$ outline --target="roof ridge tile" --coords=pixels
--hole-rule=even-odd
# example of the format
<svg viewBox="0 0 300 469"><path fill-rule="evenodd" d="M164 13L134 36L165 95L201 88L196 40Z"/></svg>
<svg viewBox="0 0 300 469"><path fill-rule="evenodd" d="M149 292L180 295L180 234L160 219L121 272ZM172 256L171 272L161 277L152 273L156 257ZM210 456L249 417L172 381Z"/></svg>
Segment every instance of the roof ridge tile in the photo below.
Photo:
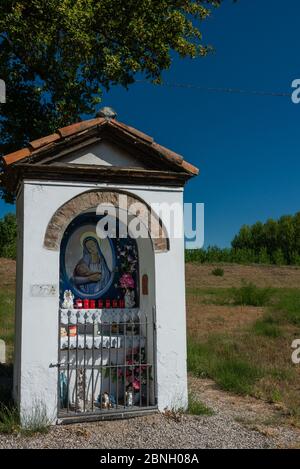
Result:
<svg viewBox="0 0 300 469"><path fill-rule="evenodd" d="M62 138L61 137L58 133L54 133L45 137L40 138L30 142L29 145L30 149L33 151L45 146L58 140Z"/></svg>
<svg viewBox="0 0 300 469"><path fill-rule="evenodd" d="M61 128L57 131L62 138L65 138L73 135L96 126L102 124L107 121L103 118L98 118L91 119L89 120L81 121L77 123Z"/></svg>

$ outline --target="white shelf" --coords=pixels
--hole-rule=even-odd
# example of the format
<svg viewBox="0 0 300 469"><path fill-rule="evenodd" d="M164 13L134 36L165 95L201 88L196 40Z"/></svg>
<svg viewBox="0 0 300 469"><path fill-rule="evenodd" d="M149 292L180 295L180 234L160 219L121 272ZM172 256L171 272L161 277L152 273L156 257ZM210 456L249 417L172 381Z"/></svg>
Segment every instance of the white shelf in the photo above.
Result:
<svg viewBox="0 0 300 469"><path fill-rule="evenodd" d="M69 337L67 336L60 338L60 344L61 350L65 350L88 349L90 350L95 349L110 349L119 349L125 347L125 337L126 339L126 348L145 347L145 337L137 335L114 335L110 336L104 335L98 335L93 337L93 335L87 335L79 334L78 337L76 336Z"/></svg>
<svg viewBox="0 0 300 469"><path fill-rule="evenodd" d="M60 321L62 325L66 325L71 324L71 325L82 324L105 323L109 324L114 322L117 323L121 323L133 321L136 322L143 322L144 315L139 308L112 309L64 309L60 308Z"/></svg>

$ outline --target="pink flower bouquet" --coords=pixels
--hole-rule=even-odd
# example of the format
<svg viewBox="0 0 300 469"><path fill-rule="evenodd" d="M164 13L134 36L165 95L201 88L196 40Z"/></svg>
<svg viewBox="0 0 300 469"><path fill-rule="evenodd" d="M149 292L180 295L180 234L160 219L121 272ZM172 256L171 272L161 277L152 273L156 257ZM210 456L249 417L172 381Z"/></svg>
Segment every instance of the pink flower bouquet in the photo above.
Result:
<svg viewBox="0 0 300 469"><path fill-rule="evenodd" d="M120 284L121 288L134 288L135 284L132 275L128 273L125 273L121 276L120 280Z"/></svg>

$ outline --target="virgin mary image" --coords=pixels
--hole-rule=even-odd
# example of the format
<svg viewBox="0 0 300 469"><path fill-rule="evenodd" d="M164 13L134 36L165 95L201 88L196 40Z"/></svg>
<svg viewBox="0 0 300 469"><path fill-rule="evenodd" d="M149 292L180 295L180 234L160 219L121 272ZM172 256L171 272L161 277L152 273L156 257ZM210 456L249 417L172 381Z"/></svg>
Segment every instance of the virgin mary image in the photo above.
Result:
<svg viewBox="0 0 300 469"><path fill-rule="evenodd" d="M76 265L73 274L73 281L75 285L82 293L90 295L95 295L104 289L110 280L111 274L100 248L99 241L94 237L90 235L84 237L82 242L83 256Z"/></svg>

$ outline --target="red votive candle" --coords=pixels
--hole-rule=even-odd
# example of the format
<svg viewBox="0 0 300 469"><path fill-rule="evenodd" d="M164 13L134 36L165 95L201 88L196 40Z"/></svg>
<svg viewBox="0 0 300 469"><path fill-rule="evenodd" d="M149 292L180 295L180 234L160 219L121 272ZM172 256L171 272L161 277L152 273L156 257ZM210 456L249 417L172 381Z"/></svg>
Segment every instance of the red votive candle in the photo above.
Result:
<svg viewBox="0 0 300 469"><path fill-rule="evenodd" d="M118 306L118 301L117 300L113 300L112 302L112 306L113 308L117 308Z"/></svg>
<svg viewBox="0 0 300 469"><path fill-rule="evenodd" d="M69 326L69 336L72 337L76 336L77 334L77 327L76 325L73 325Z"/></svg>
<svg viewBox="0 0 300 469"><path fill-rule="evenodd" d="M99 299L98 302L98 308L101 309L103 308L104 304L103 300L101 299Z"/></svg>
<svg viewBox="0 0 300 469"><path fill-rule="evenodd" d="M81 299L76 299L75 305L76 303L76 308L80 309L83 308L83 303Z"/></svg>
<svg viewBox="0 0 300 469"><path fill-rule="evenodd" d="M84 309L89 309L89 300L88 299L84 299L83 303Z"/></svg>
<svg viewBox="0 0 300 469"><path fill-rule="evenodd" d="M105 307L107 308L111 308L111 300L110 299L106 299L105 303Z"/></svg>
<svg viewBox="0 0 300 469"><path fill-rule="evenodd" d="M120 308L124 308L125 304L123 299L119 299L119 306Z"/></svg>
<svg viewBox="0 0 300 469"><path fill-rule="evenodd" d="M94 300L90 300L89 305L91 309L95 309L96 307L96 301Z"/></svg>

